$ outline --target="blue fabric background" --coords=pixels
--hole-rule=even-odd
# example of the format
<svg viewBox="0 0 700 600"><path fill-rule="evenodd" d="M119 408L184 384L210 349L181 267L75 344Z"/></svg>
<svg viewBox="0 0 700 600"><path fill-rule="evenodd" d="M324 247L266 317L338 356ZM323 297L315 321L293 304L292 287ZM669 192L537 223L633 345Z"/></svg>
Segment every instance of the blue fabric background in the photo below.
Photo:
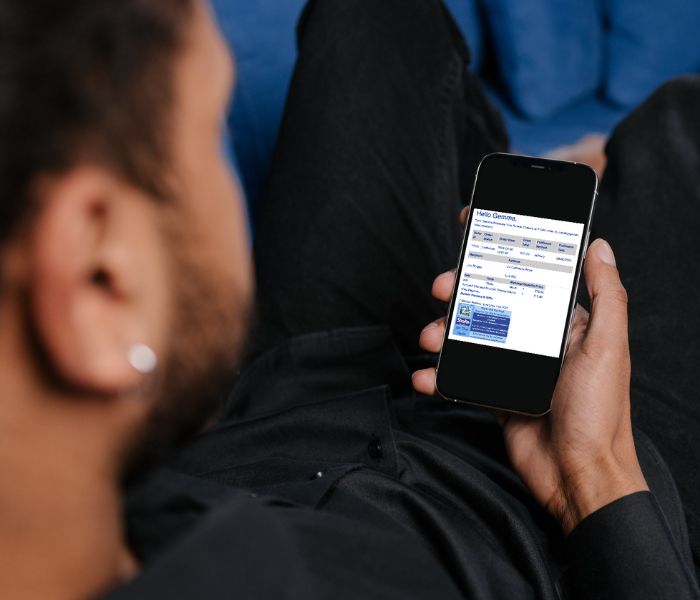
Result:
<svg viewBox="0 0 700 600"><path fill-rule="evenodd" d="M603 22L598 0L482 0L487 24L493 38L500 76L511 103L524 116L536 119L548 117L572 102L596 91L602 81L603 42Z"/></svg>
<svg viewBox="0 0 700 600"><path fill-rule="evenodd" d="M483 29L480 17L480 10L477 0L443 0L452 14L455 20L461 29L469 45L471 53L471 68L475 70L479 70L483 64L485 51Z"/></svg>
<svg viewBox="0 0 700 600"><path fill-rule="evenodd" d="M700 71L700 0L605 0L606 14L609 27L607 38L607 65L605 81L605 93L610 100L626 107L632 107L638 104L665 81L675 76Z"/></svg>
<svg viewBox="0 0 700 600"><path fill-rule="evenodd" d="M700 0L496 0L445 0L471 47L475 71L495 59L507 94L491 85L490 93L504 114L515 150L528 154L538 154L575 141L590 131L608 134L622 117L669 77L688 71L700 72ZM296 58L295 24L307 0L212 0L223 31L234 51L238 67L238 85L229 120L232 142L239 173L248 198L253 220L263 191ZM604 88L616 106L597 92ZM602 29L607 17L609 30Z"/></svg>
<svg viewBox="0 0 700 600"><path fill-rule="evenodd" d="M251 215L255 221L255 208L263 190L281 119L288 88L296 58L295 25L307 0L215 0L213 4L222 30L234 51L237 68L237 86L229 121L235 156L243 186L249 199Z"/></svg>

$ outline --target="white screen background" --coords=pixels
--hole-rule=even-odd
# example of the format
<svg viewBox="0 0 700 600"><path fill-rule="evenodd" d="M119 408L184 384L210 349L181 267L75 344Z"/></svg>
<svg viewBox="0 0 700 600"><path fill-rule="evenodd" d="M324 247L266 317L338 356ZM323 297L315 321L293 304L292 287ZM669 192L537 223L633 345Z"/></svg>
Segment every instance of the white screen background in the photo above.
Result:
<svg viewBox="0 0 700 600"><path fill-rule="evenodd" d="M459 277L457 294L449 331L449 339L552 357L559 357L576 270L578 255L584 231L584 224L515 214L475 209L463 264Z"/></svg>

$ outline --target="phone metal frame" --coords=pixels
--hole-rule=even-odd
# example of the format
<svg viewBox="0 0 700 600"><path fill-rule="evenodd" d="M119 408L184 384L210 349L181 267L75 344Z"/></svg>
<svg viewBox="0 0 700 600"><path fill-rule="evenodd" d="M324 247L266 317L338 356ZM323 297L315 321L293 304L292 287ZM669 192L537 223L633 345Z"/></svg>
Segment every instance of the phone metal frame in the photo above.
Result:
<svg viewBox="0 0 700 600"><path fill-rule="evenodd" d="M559 372L562 369L570 344L580 282L587 254L592 224L599 195L599 176L588 164L578 162L557 160L556 162L563 162L573 165L583 166L591 169L595 176L595 185L592 203L585 229L585 239L581 264L577 271L572 305L567 316L566 335L559 367ZM438 374L443 353L441 348L436 368L435 385L437 394L448 401L512 414L534 418L542 418L552 411L551 402L549 409L541 413L532 413L492 406L477 402L452 398L439 391L437 384ZM539 162L542 158L519 154L499 152L484 155L477 168L474 183L468 207L471 212L481 168L485 161L491 157L496 156L516 157L520 159L531 159ZM448 322L453 309L456 294L453 290L447 313L445 339L447 339L450 323ZM465 226L465 230L461 248L467 243L469 228ZM460 262L454 271L458 279L463 260L461 256Z"/></svg>

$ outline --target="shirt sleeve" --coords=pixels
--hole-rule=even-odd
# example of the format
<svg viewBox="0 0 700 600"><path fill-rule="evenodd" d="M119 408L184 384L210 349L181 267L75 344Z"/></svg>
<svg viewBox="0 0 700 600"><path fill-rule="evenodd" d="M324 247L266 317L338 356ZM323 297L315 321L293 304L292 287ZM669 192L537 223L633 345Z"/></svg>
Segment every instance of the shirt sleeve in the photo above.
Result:
<svg viewBox="0 0 700 600"><path fill-rule="evenodd" d="M567 586L572 599L592 598L625 600L664 599L683 600L700 598L700 591L691 568L684 560L661 509L651 492L639 492L624 497L603 507L582 521L567 539L569 564L566 575Z"/></svg>

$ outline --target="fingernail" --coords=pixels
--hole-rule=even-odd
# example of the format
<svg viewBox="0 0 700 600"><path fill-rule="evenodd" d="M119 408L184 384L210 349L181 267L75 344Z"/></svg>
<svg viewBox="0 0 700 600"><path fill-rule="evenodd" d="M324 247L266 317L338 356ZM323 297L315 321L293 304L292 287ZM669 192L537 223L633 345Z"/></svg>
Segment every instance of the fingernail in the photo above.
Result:
<svg viewBox="0 0 700 600"><path fill-rule="evenodd" d="M436 328L439 325L435 322L433 322L429 324L423 329L423 332Z"/></svg>
<svg viewBox="0 0 700 600"><path fill-rule="evenodd" d="M443 273L437 277L438 280L442 280L446 278L451 277L453 274L452 270L448 272Z"/></svg>
<svg viewBox="0 0 700 600"><path fill-rule="evenodd" d="M611 247L608 242L602 239L598 239L594 244L595 248L594 249L596 254L601 261L607 264L612 266L616 266L616 261L614 253Z"/></svg>

